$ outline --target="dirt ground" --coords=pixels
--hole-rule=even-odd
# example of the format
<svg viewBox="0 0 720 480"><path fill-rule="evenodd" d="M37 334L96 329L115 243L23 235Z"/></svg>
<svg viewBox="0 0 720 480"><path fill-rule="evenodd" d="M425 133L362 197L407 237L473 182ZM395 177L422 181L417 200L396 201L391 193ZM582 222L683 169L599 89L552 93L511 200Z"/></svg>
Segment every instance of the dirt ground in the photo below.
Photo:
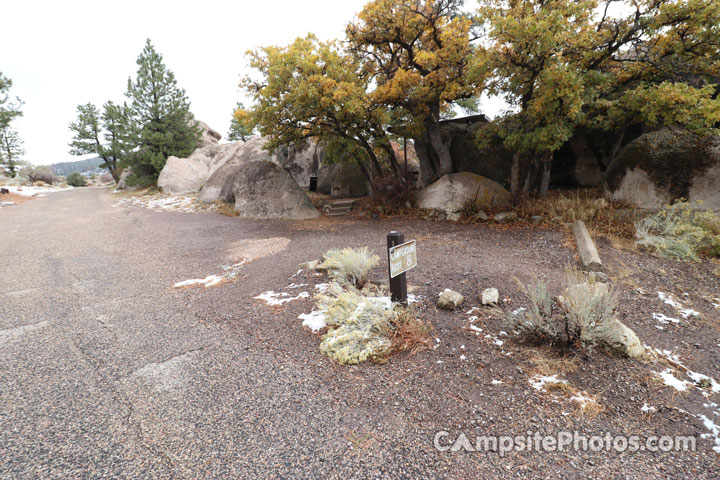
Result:
<svg viewBox="0 0 720 480"><path fill-rule="evenodd" d="M167 469L173 477L342 478L717 478L720 470L716 425L720 424L720 387L695 373L720 380L720 294L717 262L686 264L654 257L600 237L597 243L607 273L619 296L619 316L656 355L643 363L584 348L562 352L518 343L497 309L480 306L479 293L488 286L498 288L505 313L529 306L514 280L545 279L552 295L559 295L565 266L576 256L568 230L521 223L503 226L408 219L322 218L310 221L249 221L209 212L160 211L120 202L106 191L68 192L38 203L33 222L41 222L50 207L58 216L44 241L51 248L69 249L76 231L83 231L85 248L48 264L52 272L76 257L71 270L88 281L77 286L78 306L90 295L104 298L102 322L78 317L77 326L65 326L65 315L50 322L77 341L96 374L128 399L115 410L150 447L144 455L162 460L151 468ZM338 365L319 351L321 336L302 326L299 316L313 311L315 286L329 281L323 274L299 270L300 263L316 259L330 248L367 246L384 261L371 273L371 282L386 282L385 235L393 229L418 242L418 267L407 274L411 293L421 296L416 308L419 316L433 325L432 347L418 353L394 355L386 364ZM474 445L476 436L557 436L565 431L583 436L691 436L697 440L696 452L585 450L472 452L459 439L463 433ZM164 385L160 391L132 383L134 378L177 371L186 362L184 388ZM465 295L465 303L454 312L436 309L437 295L448 287ZM173 288L173 283L212 275L226 275L217 287ZM296 299L274 307L256 297L271 290ZM22 466L30 461L16 449L1 465ZM95 393L79 394L73 376L70 406ZM183 343L182 355L165 348L174 341ZM7 414L16 425L23 405ZM542 383L542 378L554 376L564 384ZM30 359L22 371L36 372ZM112 275L112 279L92 280L94 275ZM62 421L44 417L40 425ZM592 402L592 408L580 409L582 402ZM460 451L446 451L455 443ZM68 294L58 289L58 300Z"/></svg>
<svg viewBox="0 0 720 480"><path fill-rule="evenodd" d="M397 424L417 428L409 437L424 437L423 448L433 449L429 438L439 431L448 431L450 441L463 432L470 439L477 435L519 435L538 432L551 435L559 431L582 432L588 435L695 436L699 444L697 453L537 452L512 453L502 458L495 454L462 452L446 454L457 476L477 474L488 461L514 477L543 474L560 478L575 478L579 471L593 478L716 478L720 468L713 438L700 438L712 433L699 416L704 415L720 425L720 411L715 404L720 396L710 388L689 388L684 393L664 385L659 373L670 367L663 358L640 362L589 350L560 353L547 348L521 345L508 336L501 312L480 305L478 295L485 287L499 288L505 312L529 306L513 279L527 282L536 277L546 280L554 296L560 293L565 265L575 260L569 232L522 225L514 227L396 219L372 222L349 217L325 218L314 221L288 224L286 228L266 227L268 237L287 236L293 239L288 256L298 261L315 259L324 248L368 245L383 259L383 234L396 229L418 240L419 267L408 274L410 291L422 297L417 309L421 317L434 325L433 348L412 356L400 354L384 365L339 366L318 353L319 336L299 327L298 315L312 311L313 299L301 299L273 308L258 300L239 309L215 312L231 327L252 335L269 351L303 365L322 378L329 390L351 406L352 418L394 418ZM645 345L673 354L687 369L720 379L720 292L714 263L686 264L660 259L632 249L616 248L603 237L597 241L608 274L618 293L620 319L635 330ZM383 434L360 422L356 435L358 452L410 447L389 443ZM304 271L276 281L274 291L299 292L295 285L308 284L303 290L313 291L314 284L328 282L323 274ZM664 302L657 293L662 291L699 315L666 326L653 319L653 312L679 318L676 309ZM446 288L457 290L467 299L454 313L436 309L436 298ZM537 374L565 379L572 388L547 392L534 389L529 381ZM291 272L293 262L264 259L262 272ZM584 395L596 401L598 412L582 410L573 395ZM384 266L373 271L372 281L386 282ZM249 276L242 278L243 289L258 281ZM685 381L684 370L673 370L675 376Z"/></svg>

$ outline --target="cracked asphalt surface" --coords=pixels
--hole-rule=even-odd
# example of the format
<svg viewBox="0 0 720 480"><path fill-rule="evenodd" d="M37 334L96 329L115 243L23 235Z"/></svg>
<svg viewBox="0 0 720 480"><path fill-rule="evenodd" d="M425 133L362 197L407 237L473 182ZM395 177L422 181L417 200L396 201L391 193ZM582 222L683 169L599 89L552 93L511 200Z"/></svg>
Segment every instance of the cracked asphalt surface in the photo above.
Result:
<svg viewBox="0 0 720 480"><path fill-rule="evenodd" d="M433 448L434 433L445 430L480 434L555 430L655 434L703 432L701 425L690 426L676 410L665 409L654 419L644 419L637 412L649 390L634 383L618 391L618 382L602 383L592 391L632 398L634 411L608 403L608 413L595 421L563 412L572 408L530 388L522 360L468 329L466 310L477 304L477 286L495 286L515 297L514 275L540 275L559 279L571 254L558 231L507 230L415 220L340 220L314 222L246 221L213 213L160 212L114 205L118 199L102 189L77 189L40 198L0 211L0 478L568 478L716 478L717 458L707 447L693 455L564 452L552 455L523 452L502 458L496 454L440 453ZM410 281L426 300L419 312L435 324L436 348L413 356L398 356L385 365L338 366L318 351L319 338L301 327L297 315L311 311L311 298L273 309L252 298L263 292L326 281L306 274L294 278L299 263L314 259L330 248L367 245L382 257L387 231L400 228L422 245L421 260ZM215 288L173 289L174 283L219 273L244 246L256 252L264 240L272 240L275 253L242 266L235 281ZM627 379L636 374L637 364L597 355L573 377L581 388L598 379L588 371L601 369ZM461 312L436 311L433 300L446 286L468 294ZM503 328L487 315L482 326L495 335ZM381 281L385 274L379 267L373 280Z"/></svg>

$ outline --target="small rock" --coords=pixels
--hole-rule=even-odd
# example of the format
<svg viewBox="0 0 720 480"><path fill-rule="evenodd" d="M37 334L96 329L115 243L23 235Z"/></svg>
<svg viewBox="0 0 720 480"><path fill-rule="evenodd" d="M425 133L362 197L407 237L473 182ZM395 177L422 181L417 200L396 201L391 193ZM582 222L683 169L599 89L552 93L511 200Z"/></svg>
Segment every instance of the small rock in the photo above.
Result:
<svg viewBox="0 0 720 480"><path fill-rule="evenodd" d="M488 305L497 304L499 300L499 291L495 288L489 288L484 290L481 294L481 301L483 305Z"/></svg>
<svg viewBox="0 0 720 480"><path fill-rule="evenodd" d="M446 219L452 221L459 221L461 218L461 214L458 212L454 212L456 213L448 213Z"/></svg>
<svg viewBox="0 0 720 480"><path fill-rule="evenodd" d="M495 215L494 218L495 221L501 223L513 221L517 220L518 218L517 214L514 212L503 212Z"/></svg>
<svg viewBox="0 0 720 480"><path fill-rule="evenodd" d="M485 211L481 210L477 212L474 217L476 221L480 221L485 222L489 220L489 216L487 215Z"/></svg>
<svg viewBox="0 0 720 480"><path fill-rule="evenodd" d="M441 293L439 297L437 307L449 310L453 310L462 304L465 298L458 292L447 289Z"/></svg>
<svg viewBox="0 0 720 480"><path fill-rule="evenodd" d="M544 217L539 215L535 215L530 218L531 223L536 224L538 224L544 220Z"/></svg>
<svg viewBox="0 0 720 480"><path fill-rule="evenodd" d="M10 193L8 189L6 188L1 188L0 190L0 194L8 194Z"/></svg>
<svg viewBox="0 0 720 480"><path fill-rule="evenodd" d="M609 278L605 273L601 272L591 272L590 275L597 282L605 284L610 282Z"/></svg>

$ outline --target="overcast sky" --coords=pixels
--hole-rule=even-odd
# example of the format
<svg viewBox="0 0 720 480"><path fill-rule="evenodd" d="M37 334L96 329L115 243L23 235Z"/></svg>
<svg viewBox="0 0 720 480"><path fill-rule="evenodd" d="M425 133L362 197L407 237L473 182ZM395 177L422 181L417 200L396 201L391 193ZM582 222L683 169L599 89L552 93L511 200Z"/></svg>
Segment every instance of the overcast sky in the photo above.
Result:
<svg viewBox="0 0 720 480"><path fill-rule="evenodd" d="M3 21L0 30L0 71L13 81L12 95L25 101L23 117L14 123L25 142L25 159L35 164L46 164L73 159L67 152L71 135L67 125L76 118L76 105L91 102L101 106L106 100L123 101L128 77L135 77L137 66L135 62L143 47L146 38L150 38L167 66L175 73L179 86L186 90L194 114L225 136L235 103L242 98L237 86L240 73L248 71L244 52L258 46L287 44L311 31L323 39L341 38L345 26L364 5L366 0L297 0L184 1L126 0L109 2L72 0L60 1L8 0L2 6Z"/></svg>

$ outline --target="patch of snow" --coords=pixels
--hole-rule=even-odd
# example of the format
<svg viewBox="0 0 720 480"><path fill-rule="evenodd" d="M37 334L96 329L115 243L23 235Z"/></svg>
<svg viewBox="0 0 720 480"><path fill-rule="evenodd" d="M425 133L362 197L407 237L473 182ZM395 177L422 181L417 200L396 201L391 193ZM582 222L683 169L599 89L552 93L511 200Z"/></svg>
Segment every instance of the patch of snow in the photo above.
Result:
<svg viewBox="0 0 720 480"><path fill-rule="evenodd" d="M476 332L476 335L478 335L482 333L483 332L482 328L480 328L474 325L470 325L470 329Z"/></svg>
<svg viewBox="0 0 720 480"><path fill-rule="evenodd" d="M473 307L472 309L465 313L469 314L467 315L473 315L477 310L479 313L480 309L477 307Z"/></svg>
<svg viewBox="0 0 720 480"><path fill-rule="evenodd" d="M475 322L479 317L475 316L472 316L468 318L468 321L471 323Z"/></svg>
<svg viewBox="0 0 720 480"><path fill-rule="evenodd" d="M656 372L663 380L665 385L672 387L681 392L686 391L687 389L688 382L679 380L675 377L670 369L666 369L665 371L661 372Z"/></svg>
<svg viewBox="0 0 720 480"><path fill-rule="evenodd" d="M467 360L467 358L463 353L459 358L464 361L465 360Z"/></svg>
<svg viewBox="0 0 720 480"><path fill-rule="evenodd" d="M261 294L253 298L265 301L268 305L275 306L281 305L297 300L306 298L310 298L310 294L307 292L300 292L297 296L293 297L286 293L282 292L277 293L273 291L268 291Z"/></svg>
<svg viewBox="0 0 720 480"><path fill-rule="evenodd" d="M494 336L490 335L486 335L485 338L488 339L493 340L493 343L501 347L504 343L503 341Z"/></svg>
<svg viewBox="0 0 720 480"><path fill-rule="evenodd" d="M465 345L461 345L460 348L460 349L464 350L465 349Z"/></svg>
<svg viewBox="0 0 720 480"><path fill-rule="evenodd" d="M654 320L655 320L663 324L675 323L677 324L681 323L679 319L672 318L662 314L653 313L652 315Z"/></svg>
<svg viewBox="0 0 720 480"><path fill-rule="evenodd" d="M676 301L669 295L663 292L658 292L658 297L665 303L671 306L676 309L680 313L682 317L686 319L689 317L698 317L700 313L692 309L687 309L680 303Z"/></svg>
<svg viewBox="0 0 720 480"><path fill-rule="evenodd" d="M567 381L563 380L557 378L557 375L547 376L536 375L536 376L530 378L529 382L532 387L538 391L545 391L545 384L554 384L567 383Z"/></svg>
<svg viewBox="0 0 720 480"><path fill-rule="evenodd" d="M720 454L720 427L707 417L704 415L697 415L697 419L698 418L703 421L704 426L709 430L711 436L714 437L714 445L713 449L716 453Z"/></svg>
<svg viewBox="0 0 720 480"><path fill-rule="evenodd" d="M9 206L14 205L17 203L15 202L7 201L3 201L1 202L0 203L0 208L5 206Z"/></svg>
<svg viewBox="0 0 720 480"><path fill-rule="evenodd" d="M647 403L646 402L640 410L646 413L653 413L657 411L656 407L650 406L649 407Z"/></svg>
<svg viewBox="0 0 720 480"><path fill-rule="evenodd" d="M581 408L584 408L586 405L595 403L597 402L593 399L585 395L581 394L580 395L574 396L571 397L570 400L576 402L580 405Z"/></svg>
<svg viewBox="0 0 720 480"><path fill-rule="evenodd" d="M293 283L284 288L289 289L296 289L308 286L307 284L298 284Z"/></svg>
<svg viewBox="0 0 720 480"><path fill-rule="evenodd" d="M314 286L315 290L316 290L322 293L326 292L329 287L329 284L325 283L321 283Z"/></svg>
<svg viewBox="0 0 720 480"><path fill-rule="evenodd" d="M176 283L173 287L176 288L181 288L191 286L200 285L204 285L206 288L218 285L220 283L226 278L222 276L211 275L203 279L193 279L180 282Z"/></svg>
<svg viewBox="0 0 720 480"><path fill-rule="evenodd" d="M308 314L302 314L297 318L303 320L302 325L307 327L311 329L315 333L322 329L326 327L326 316L324 311L318 311L314 310Z"/></svg>
<svg viewBox="0 0 720 480"><path fill-rule="evenodd" d="M527 310L525 307L521 307L511 312L511 315L515 316Z"/></svg>
<svg viewBox="0 0 720 480"><path fill-rule="evenodd" d="M8 189L11 193L15 193L19 195L28 197L35 196L40 196L40 194L45 194L52 193L69 190L73 190L73 187L62 188L56 187L46 187L24 186L9 186L7 187L3 187Z"/></svg>
<svg viewBox="0 0 720 480"><path fill-rule="evenodd" d="M501 380L492 380L492 382L490 382L494 385L499 385L503 383Z"/></svg>
<svg viewBox="0 0 720 480"><path fill-rule="evenodd" d="M688 371L687 374L693 381L696 385L700 385L704 381L710 383L711 389L713 393L720 393L720 384L712 378L705 375L690 371Z"/></svg>

